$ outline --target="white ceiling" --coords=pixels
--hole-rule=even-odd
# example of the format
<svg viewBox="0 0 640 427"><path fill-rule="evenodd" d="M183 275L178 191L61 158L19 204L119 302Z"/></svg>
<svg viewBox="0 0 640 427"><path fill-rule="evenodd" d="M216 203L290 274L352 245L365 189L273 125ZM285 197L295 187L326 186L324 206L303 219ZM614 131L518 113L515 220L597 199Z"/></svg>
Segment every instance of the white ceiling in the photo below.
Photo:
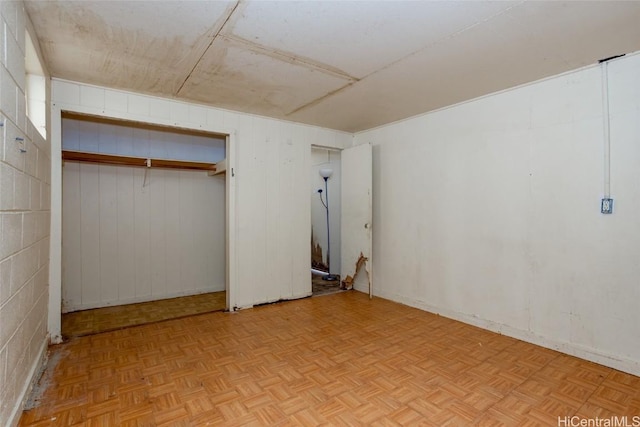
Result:
<svg viewBox="0 0 640 427"><path fill-rule="evenodd" d="M640 1L367 1L56 1L28 0L25 5L34 25L48 70L53 77L197 102L230 109L353 132L366 129L597 62L598 59L640 50Z"/></svg>

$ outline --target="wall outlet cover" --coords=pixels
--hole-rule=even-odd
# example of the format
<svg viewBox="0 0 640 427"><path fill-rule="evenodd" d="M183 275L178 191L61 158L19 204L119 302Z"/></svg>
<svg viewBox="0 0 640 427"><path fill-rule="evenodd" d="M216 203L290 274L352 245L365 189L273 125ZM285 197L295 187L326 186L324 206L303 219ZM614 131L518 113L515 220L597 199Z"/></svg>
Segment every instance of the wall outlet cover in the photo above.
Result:
<svg viewBox="0 0 640 427"><path fill-rule="evenodd" d="M609 198L603 198L601 201L601 213L604 214L612 214L613 210L613 199Z"/></svg>

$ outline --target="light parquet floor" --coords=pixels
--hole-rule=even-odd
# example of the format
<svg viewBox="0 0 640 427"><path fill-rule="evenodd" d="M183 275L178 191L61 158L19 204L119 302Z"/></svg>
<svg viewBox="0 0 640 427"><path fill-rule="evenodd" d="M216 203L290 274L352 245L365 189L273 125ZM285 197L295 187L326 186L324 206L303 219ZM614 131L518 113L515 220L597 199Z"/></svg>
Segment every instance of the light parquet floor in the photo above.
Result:
<svg viewBox="0 0 640 427"><path fill-rule="evenodd" d="M146 302L93 309L62 314L62 333L64 337L77 337L160 321L216 311L226 310L226 292L222 291Z"/></svg>
<svg viewBox="0 0 640 427"><path fill-rule="evenodd" d="M640 415L640 378L602 366L395 303L352 291L260 307L235 313L217 312L73 339L67 343L51 348L51 363L43 380L44 392L38 407L22 414L20 426L238 426L376 425L385 426L408 425L441 426L558 425L558 416L600 417Z"/></svg>

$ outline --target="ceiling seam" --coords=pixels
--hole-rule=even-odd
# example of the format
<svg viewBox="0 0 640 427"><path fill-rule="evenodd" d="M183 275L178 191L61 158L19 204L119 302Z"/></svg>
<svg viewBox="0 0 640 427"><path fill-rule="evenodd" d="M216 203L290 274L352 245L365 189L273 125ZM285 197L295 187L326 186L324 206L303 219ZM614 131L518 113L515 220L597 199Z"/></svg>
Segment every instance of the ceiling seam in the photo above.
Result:
<svg viewBox="0 0 640 427"><path fill-rule="evenodd" d="M455 37L479 25L495 18L511 10L524 4L526 0L521 0L516 4L504 9L490 16L465 27L454 33L435 41L412 52L356 80L308 103L299 107L285 115L288 116L315 105L328 98L350 87L356 83L362 81L371 76L377 73L393 66L445 40Z"/></svg>
<svg viewBox="0 0 640 427"><path fill-rule="evenodd" d="M525 0L520 0L518 3L504 9L490 16L475 22L457 31L439 39L408 54L372 72L361 78L363 80L370 76L393 66L413 56L430 48L435 45L447 40L451 39L478 26L506 13L513 9L522 5L527 1Z"/></svg>
<svg viewBox="0 0 640 427"><path fill-rule="evenodd" d="M211 47L233 15L240 5L241 1L242 0L238 0L233 7L220 27L217 31L213 36L210 42L197 60L192 68L189 72L180 86L176 91L174 95L178 97L181 90L182 90L187 81L188 81L206 53Z"/></svg>
<svg viewBox="0 0 640 427"><path fill-rule="evenodd" d="M245 47L254 52L262 54L281 61L301 66L313 70L317 71L354 82L361 79L351 75L344 71L334 67L299 56L289 52L265 46L232 34L221 34L218 36L227 40L241 44Z"/></svg>
<svg viewBox="0 0 640 427"><path fill-rule="evenodd" d="M298 107L295 109L285 114L287 117L300 111L306 108L312 107L312 106L316 105L326 99L347 88L352 86L354 84L358 81L352 81L347 84L327 93L326 94Z"/></svg>

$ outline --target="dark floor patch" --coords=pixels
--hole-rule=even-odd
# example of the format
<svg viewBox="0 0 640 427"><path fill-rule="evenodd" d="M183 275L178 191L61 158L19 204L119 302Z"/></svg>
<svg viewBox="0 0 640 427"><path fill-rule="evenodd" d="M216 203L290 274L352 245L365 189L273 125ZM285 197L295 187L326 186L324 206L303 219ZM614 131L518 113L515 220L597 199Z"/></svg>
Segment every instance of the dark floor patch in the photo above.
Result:
<svg viewBox="0 0 640 427"><path fill-rule="evenodd" d="M312 292L313 296L316 296L330 294L343 291L340 288L340 280L330 281L326 281L319 275L312 275Z"/></svg>

